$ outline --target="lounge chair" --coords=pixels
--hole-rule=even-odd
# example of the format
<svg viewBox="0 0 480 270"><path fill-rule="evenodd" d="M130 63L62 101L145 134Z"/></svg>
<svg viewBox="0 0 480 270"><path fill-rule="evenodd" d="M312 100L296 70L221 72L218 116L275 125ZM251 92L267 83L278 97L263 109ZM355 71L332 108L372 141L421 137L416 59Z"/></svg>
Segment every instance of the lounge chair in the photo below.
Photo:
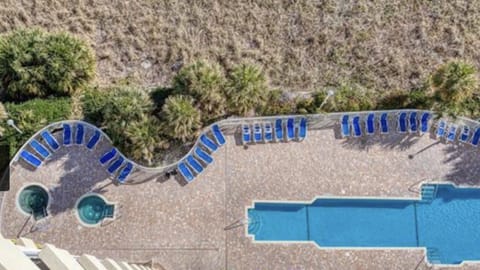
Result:
<svg viewBox="0 0 480 270"><path fill-rule="evenodd" d="M380 130L381 134L388 134L389 132L388 114L387 112L381 114L379 121Z"/></svg>
<svg viewBox="0 0 480 270"><path fill-rule="evenodd" d="M204 134L203 133L200 137L200 142L208 149L212 152L216 152L214 151L218 150L218 146L207 136Z"/></svg>
<svg viewBox="0 0 480 270"><path fill-rule="evenodd" d="M30 146L40 155L45 159L49 157L50 155L50 153L45 146L44 146L39 142L37 140L33 139L30 143Z"/></svg>
<svg viewBox="0 0 480 270"><path fill-rule="evenodd" d="M180 173L184 178L187 182L191 182L195 178L193 174L189 168L187 167L185 163L181 162L177 165L177 168Z"/></svg>
<svg viewBox="0 0 480 270"><path fill-rule="evenodd" d="M192 155L188 155L186 159L187 163L192 167L197 174L199 174L203 172L204 168L201 164L201 163L196 160Z"/></svg>
<svg viewBox="0 0 480 270"><path fill-rule="evenodd" d="M450 125L446 140L449 142L453 142L456 138L458 126L454 124Z"/></svg>
<svg viewBox="0 0 480 270"><path fill-rule="evenodd" d="M45 131L41 132L41 135L44 140L53 151L55 151L59 148L59 144L53 135L48 131Z"/></svg>
<svg viewBox="0 0 480 270"><path fill-rule="evenodd" d="M475 131L472 137L471 144L474 146L478 146L480 139L480 127L478 127Z"/></svg>
<svg viewBox="0 0 480 270"><path fill-rule="evenodd" d="M410 113L409 122L409 128L410 126L409 132L412 133L416 133L418 130L418 124L417 113L418 112L414 111Z"/></svg>
<svg viewBox="0 0 480 270"><path fill-rule="evenodd" d="M303 116L300 120L300 121L297 128L297 139L300 141L304 140L306 138L307 134L307 119L304 117Z"/></svg>
<svg viewBox="0 0 480 270"><path fill-rule="evenodd" d="M365 118L365 127L367 135L373 135L375 132L375 115L374 113L370 113L367 116L366 120Z"/></svg>
<svg viewBox="0 0 480 270"><path fill-rule="evenodd" d="M437 139L444 137L446 132L446 122L444 120L440 120L437 127L436 135Z"/></svg>
<svg viewBox="0 0 480 270"><path fill-rule="evenodd" d="M84 135L84 125L80 123L79 122L76 126L76 132L75 139L75 143L79 145L83 143Z"/></svg>
<svg viewBox="0 0 480 270"><path fill-rule="evenodd" d="M294 122L295 124L295 119L293 118L289 118L287 119L286 132L286 140L289 141L293 139L294 139L295 135L295 127Z"/></svg>
<svg viewBox="0 0 480 270"><path fill-rule="evenodd" d="M254 134L253 138L255 143L261 142L263 137L261 125L259 123L255 123L253 127Z"/></svg>
<svg viewBox="0 0 480 270"><path fill-rule="evenodd" d="M38 168L41 164L43 162L31 153L25 150L22 150L20 153L20 157L24 159L27 163L31 165L35 168Z"/></svg>
<svg viewBox="0 0 480 270"><path fill-rule="evenodd" d="M225 144L226 142L225 138L222 132L217 124L214 124L212 127L212 131L215 139L218 145L221 146Z"/></svg>
<svg viewBox="0 0 480 270"><path fill-rule="evenodd" d="M397 131L400 133L406 133L407 131L407 122L406 117L407 119L407 113L405 112L401 112L398 116L398 120Z"/></svg>
<svg viewBox="0 0 480 270"><path fill-rule="evenodd" d="M264 130L264 140L267 142L271 142L273 139L273 133L272 124L269 122L265 122L263 126Z"/></svg>
<svg viewBox="0 0 480 270"><path fill-rule="evenodd" d="M118 182L120 183L124 183L126 180L128 176L129 176L133 169L133 164L131 162L127 162L126 166L122 168L117 178Z"/></svg>
<svg viewBox="0 0 480 270"><path fill-rule="evenodd" d="M349 116L349 115L344 115L342 116L341 127L342 138L347 137L351 135L350 127Z"/></svg>
<svg viewBox="0 0 480 270"><path fill-rule="evenodd" d="M65 146L71 145L71 141L72 135L71 128L70 124L64 123L63 126L63 145L67 145Z"/></svg>
<svg viewBox="0 0 480 270"><path fill-rule="evenodd" d="M125 160L123 156L120 155L108 168L107 171L111 174L115 173L121 166Z"/></svg>
<svg viewBox="0 0 480 270"><path fill-rule="evenodd" d="M283 126L282 119L276 119L275 124L275 135L276 141L280 141L283 140Z"/></svg>
<svg viewBox="0 0 480 270"><path fill-rule="evenodd" d="M101 134L99 130L95 130L94 134L87 143L87 148L91 150L95 148L95 147L99 141L101 136Z"/></svg>
<svg viewBox="0 0 480 270"><path fill-rule="evenodd" d="M354 137L360 137L362 134L362 132L360 124L360 116L357 115L352 118L352 128Z"/></svg>
<svg viewBox="0 0 480 270"><path fill-rule="evenodd" d="M430 123L431 114L428 112L424 112L421 117L420 124L420 133L425 133L429 132L430 126L429 121Z"/></svg>
<svg viewBox="0 0 480 270"><path fill-rule="evenodd" d="M243 144L247 144L251 142L251 135L250 126L246 124L245 123L242 127L242 142Z"/></svg>
<svg viewBox="0 0 480 270"><path fill-rule="evenodd" d="M201 149L201 148L197 146L194 150L194 154L204 162L206 163L204 164L211 164L213 162L213 158L207 153Z"/></svg>
<svg viewBox="0 0 480 270"><path fill-rule="evenodd" d="M99 160L99 162L103 165L104 165L110 161L116 156L117 152L118 152L116 148L112 148L112 149L104 153Z"/></svg>
<svg viewBox="0 0 480 270"><path fill-rule="evenodd" d="M468 125L464 125L462 128L461 135L460 133L459 140L460 142L467 143L468 140L470 136L470 127Z"/></svg>

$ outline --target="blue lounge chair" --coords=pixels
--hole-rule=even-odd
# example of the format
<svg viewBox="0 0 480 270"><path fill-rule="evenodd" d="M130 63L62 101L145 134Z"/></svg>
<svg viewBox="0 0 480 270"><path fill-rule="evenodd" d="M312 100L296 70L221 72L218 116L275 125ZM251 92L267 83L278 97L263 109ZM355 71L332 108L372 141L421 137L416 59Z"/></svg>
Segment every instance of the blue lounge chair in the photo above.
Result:
<svg viewBox="0 0 480 270"><path fill-rule="evenodd" d="M295 119L293 118L289 118L287 119L286 132L286 140L289 141L293 139L294 139L295 135L295 127L294 122L295 124Z"/></svg>
<svg viewBox="0 0 480 270"><path fill-rule="evenodd" d="M81 144L83 143L84 135L84 125L80 123L79 122L76 126L76 132L75 139L75 143L80 145Z"/></svg>
<svg viewBox="0 0 480 270"><path fill-rule="evenodd" d="M360 137L362 134L360 123L360 116L357 115L352 118L352 125L353 133L354 137Z"/></svg>
<svg viewBox="0 0 480 270"><path fill-rule="evenodd" d="M351 132L350 130L349 115L343 115L342 118L341 125L342 137L346 137L350 136Z"/></svg>
<svg viewBox="0 0 480 270"><path fill-rule="evenodd" d="M192 155L188 155L186 159L187 163L192 167L197 174L199 174L203 172L204 168L201 164L201 163L196 160Z"/></svg>
<svg viewBox="0 0 480 270"><path fill-rule="evenodd" d="M459 137L459 141L464 142L462 143L466 143L468 140L470 136L470 127L466 125L465 124L462 128L462 129L461 133Z"/></svg>
<svg viewBox="0 0 480 270"><path fill-rule="evenodd" d="M220 146L224 145L226 141L224 136L222 132L217 124L214 124L212 127L212 131L215 139L218 145Z"/></svg>
<svg viewBox="0 0 480 270"><path fill-rule="evenodd" d="M65 145L67 146L71 144L71 140L72 136L71 128L70 124L64 123L63 126L63 145Z"/></svg>
<svg viewBox="0 0 480 270"><path fill-rule="evenodd" d="M107 169L110 174L112 174L116 172L121 166L123 163L125 159L120 155Z"/></svg>
<svg viewBox="0 0 480 270"><path fill-rule="evenodd" d="M194 154L204 162L206 163L204 164L211 164L213 162L213 158L207 153L201 149L201 148L197 146L194 151Z"/></svg>
<svg viewBox="0 0 480 270"><path fill-rule="evenodd" d="M267 142L271 142L273 139L273 133L272 124L269 122L265 122L263 128L264 126L264 140Z"/></svg>
<svg viewBox="0 0 480 270"><path fill-rule="evenodd" d="M453 142L456 138L458 126L454 124L452 124L451 126L450 124L449 130L447 136L447 141L449 142Z"/></svg>
<svg viewBox="0 0 480 270"><path fill-rule="evenodd" d="M429 124L431 116L432 115L428 112L424 112L421 117L420 124L420 133L425 133L429 132L430 125Z"/></svg>
<svg viewBox="0 0 480 270"><path fill-rule="evenodd" d="M262 140L262 129L260 125L261 124L255 123L257 124L254 124L253 128L254 134L253 138L255 143L261 142Z"/></svg>
<svg viewBox="0 0 480 270"><path fill-rule="evenodd" d="M306 138L307 134L307 119L304 117L303 116L300 120L298 127L297 138L300 141L304 140Z"/></svg>
<svg viewBox="0 0 480 270"><path fill-rule="evenodd" d="M283 126L282 119L276 119L275 124L275 133L276 141L280 141L283 140Z"/></svg>
<svg viewBox="0 0 480 270"><path fill-rule="evenodd" d="M370 113L367 116L366 120L365 118L365 127L367 135L373 135L375 132L375 115L374 113Z"/></svg>
<svg viewBox="0 0 480 270"><path fill-rule="evenodd" d="M446 122L444 120L440 120L437 127L436 135L437 139L444 137L446 132Z"/></svg>
<svg viewBox="0 0 480 270"><path fill-rule="evenodd" d="M31 153L25 150L22 150L20 153L20 157L22 158L29 164L36 168L38 168L41 164L43 162Z"/></svg>
<svg viewBox="0 0 480 270"><path fill-rule="evenodd" d="M418 124L417 113L418 112L414 111L410 113L409 122L410 129L409 130L410 133L416 133L418 130Z"/></svg>
<svg viewBox="0 0 480 270"><path fill-rule="evenodd" d="M244 124L242 128L242 140L243 144L246 144L251 142L251 135L250 126L246 124Z"/></svg>
<svg viewBox="0 0 480 270"><path fill-rule="evenodd" d="M177 168L180 173L184 178L187 182L191 182L195 178L193 174L189 168L187 167L185 163L181 162L180 162L177 167Z"/></svg>
<svg viewBox="0 0 480 270"><path fill-rule="evenodd" d="M405 112L401 112L398 116L398 122L397 131L400 133L406 133L407 131L407 123L406 119L407 117L407 113Z"/></svg>
<svg viewBox="0 0 480 270"><path fill-rule="evenodd" d="M36 140L34 139L30 142L30 146L39 154L45 159L49 157L50 156L50 152L48 151L46 147L45 147L40 143Z"/></svg>
<svg viewBox="0 0 480 270"><path fill-rule="evenodd" d="M104 165L110 161L116 156L117 152L118 152L116 148L112 148L112 149L104 153L99 160L99 162L103 165Z"/></svg>
<svg viewBox="0 0 480 270"><path fill-rule="evenodd" d="M480 139L480 127L478 127L475 131L475 132L472 137L471 144L474 146L478 146Z"/></svg>
<svg viewBox="0 0 480 270"><path fill-rule="evenodd" d="M87 143L87 148L91 150L96 146L100 139L101 135L100 131L99 130L95 130L94 134Z"/></svg>
<svg viewBox="0 0 480 270"><path fill-rule="evenodd" d="M128 176L129 176L133 169L133 164L130 162L128 162L125 167L122 168L117 178L117 179L119 183L124 183L126 180Z"/></svg>
<svg viewBox="0 0 480 270"><path fill-rule="evenodd" d="M51 149L55 151L56 150L59 148L59 144L52 134L48 131L43 131L41 134L42 137Z"/></svg>
<svg viewBox="0 0 480 270"><path fill-rule="evenodd" d="M200 137L200 142L208 149L212 152L215 152L218 148L218 147L209 137L204 134L203 133Z"/></svg>
<svg viewBox="0 0 480 270"><path fill-rule="evenodd" d="M386 113L382 113L380 117L379 124L380 128L380 132L383 134L388 134L389 132L388 115L388 113L384 112Z"/></svg>

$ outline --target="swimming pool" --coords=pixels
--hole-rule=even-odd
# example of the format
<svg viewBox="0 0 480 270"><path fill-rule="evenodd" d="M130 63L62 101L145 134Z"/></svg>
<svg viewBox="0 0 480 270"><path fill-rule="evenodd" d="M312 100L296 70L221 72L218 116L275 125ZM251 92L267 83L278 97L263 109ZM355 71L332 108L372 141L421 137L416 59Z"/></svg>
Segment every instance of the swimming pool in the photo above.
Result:
<svg viewBox="0 0 480 270"><path fill-rule="evenodd" d="M435 185L422 185L422 198L417 200L412 199L332 198L320 198L308 204L304 203L270 202L255 202L253 208L248 208L248 217L249 221L248 234L254 237L255 241L313 241L323 248L426 248L428 262L439 264L459 264L464 261L480 260L480 189L474 188L458 188L452 185L441 184Z"/></svg>

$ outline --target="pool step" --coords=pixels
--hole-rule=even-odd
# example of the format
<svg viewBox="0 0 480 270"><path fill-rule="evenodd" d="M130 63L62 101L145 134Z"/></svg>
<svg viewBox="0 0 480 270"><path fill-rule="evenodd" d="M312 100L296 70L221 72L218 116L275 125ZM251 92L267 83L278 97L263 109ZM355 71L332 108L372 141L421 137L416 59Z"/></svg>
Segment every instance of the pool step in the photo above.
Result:
<svg viewBox="0 0 480 270"><path fill-rule="evenodd" d="M427 259L429 263L434 264L440 264L441 262L441 256L439 250L436 248L427 248Z"/></svg>
<svg viewBox="0 0 480 270"><path fill-rule="evenodd" d="M437 186L435 185L423 185L421 191L421 197L423 202L431 202L436 196Z"/></svg>

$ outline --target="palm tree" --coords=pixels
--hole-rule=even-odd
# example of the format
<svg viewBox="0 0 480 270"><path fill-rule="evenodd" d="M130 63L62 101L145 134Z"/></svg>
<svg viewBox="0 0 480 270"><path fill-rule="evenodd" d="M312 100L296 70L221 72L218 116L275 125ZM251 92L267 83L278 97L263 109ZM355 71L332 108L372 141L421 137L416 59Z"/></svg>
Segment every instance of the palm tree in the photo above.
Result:
<svg viewBox="0 0 480 270"><path fill-rule="evenodd" d="M204 116L208 117L207 121L223 114L225 109L226 98L224 91L225 79L220 67L218 64L213 64L203 61L198 61L182 69L174 78L173 83L173 87L176 93L182 95L191 95L195 100L195 104L201 111L205 112Z"/></svg>
<svg viewBox="0 0 480 270"><path fill-rule="evenodd" d="M474 66L461 61L453 61L439 67L431 76L429 81L429 85L437 104L433 107L437 110L442 110L452 114L462 112L462 104L473 98L474 95L478 93L476 71Z"/></svg>
<svg viewBox="0 0 480 270"><path fill-rule="evenodd" d="M252 65L242 64L233 69L230 75L226 90L228 99L229 108L233 113L244 116L252 114L253 108L260 107L265 103L267 88L265 76L260 68Z"/></svg>
<svg viewBox="0 0 480 270"><path fill-rule="evenodd" d="M173 138L182 140L184 142L194 138L197 132L201 127L201 116L200 111L194 107L194 102L192 98L188 96L178 95L168 97L163 106L162 110L164 121L164 132Z"/></svg>
<svg viewBox="0 0 480 270"><path fill-rule="evenodd" d="M153 160L158 149L166 149L168 146L168 142L159 135L161 132L160 124L158 119L154 117L143 117L141 121L134 122L130 122L125 132L127 136L128 140L127 150L131 157L136 160L142 160L146 161L148 165L152 165Z"/></svg>

